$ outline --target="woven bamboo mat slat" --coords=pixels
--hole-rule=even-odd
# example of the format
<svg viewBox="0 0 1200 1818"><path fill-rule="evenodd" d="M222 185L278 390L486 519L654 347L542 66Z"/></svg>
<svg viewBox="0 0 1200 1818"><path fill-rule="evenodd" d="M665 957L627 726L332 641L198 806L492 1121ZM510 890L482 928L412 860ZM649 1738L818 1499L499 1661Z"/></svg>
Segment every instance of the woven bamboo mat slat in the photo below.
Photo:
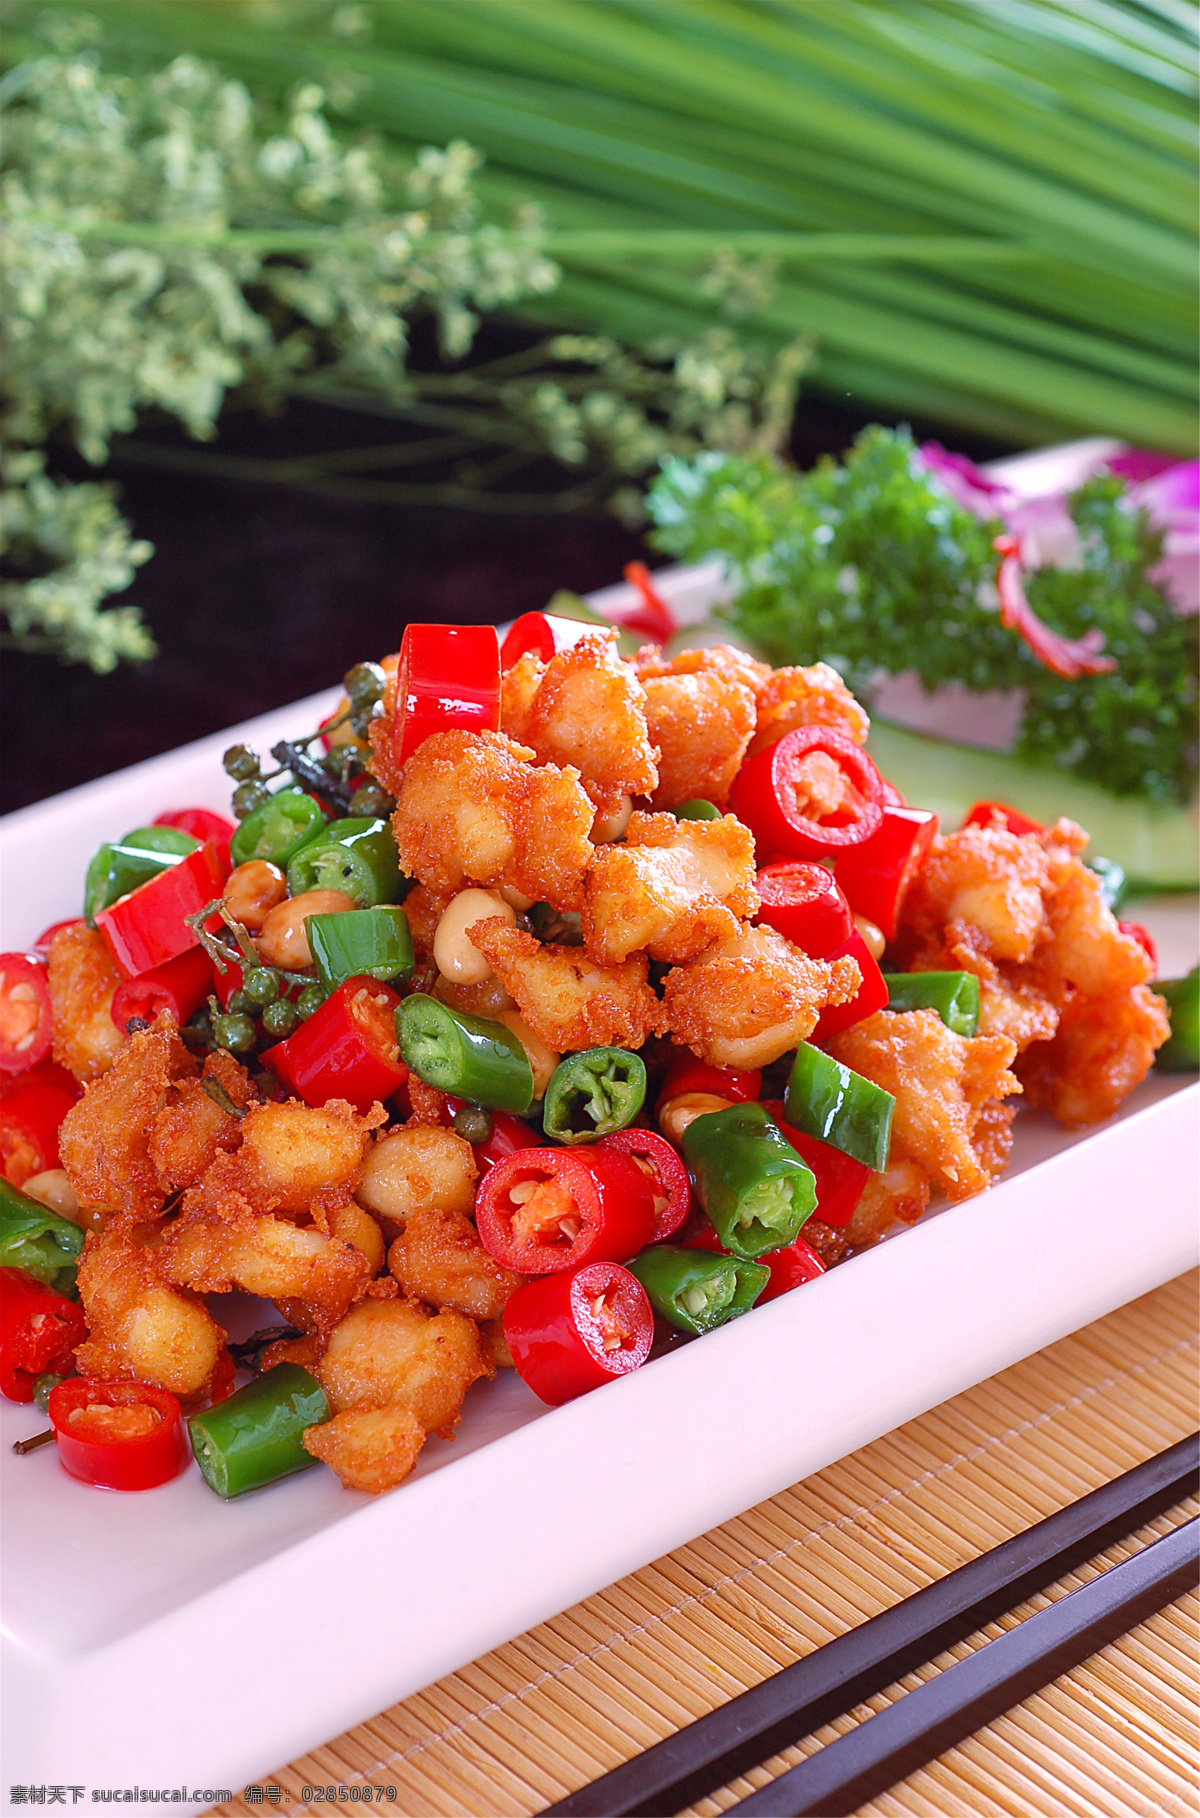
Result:
<svg viewBox="0 0 1200 1818"><path fill-rule="evenodd" d="M277 1810L301 1810L304 1787L395 1788L395 1798L371 1805L406 1818L524 1818L774 1671L1192 1431L1197 1413L1197 1278L1186 1275L1007 1370L466 1667L268 1778L283 1794ZM991 1818L991 1814L1195 1818L1197 1811L1197 1598L1188 1596L861 1810L863 1818ZM1020 1618L1007 1616L749 1777L693 1807L693 1818L714 1818L750 1789ZM1021 1608L1037 1608L1187 1516L1182 1507ZM237 1799L219 1810L229 1818L257 1818L265 1806Z"/></svg>

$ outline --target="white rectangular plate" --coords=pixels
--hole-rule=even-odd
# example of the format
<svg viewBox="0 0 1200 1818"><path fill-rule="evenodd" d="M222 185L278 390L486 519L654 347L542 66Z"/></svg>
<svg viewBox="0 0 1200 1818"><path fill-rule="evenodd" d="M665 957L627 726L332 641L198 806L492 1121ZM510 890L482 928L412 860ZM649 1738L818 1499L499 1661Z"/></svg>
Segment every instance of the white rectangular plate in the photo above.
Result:
<svg viewBox="0 0 1200 1818"><path fill-rule="evenodd" d="M36 1410L2 1405L4 1783L187 1787L200 1807L283 1764L586 1595L1194 1264L1197 1257L1195 1162L1197 1088L1153 1078L1109 1125L1080 1138L1033 1117L1019 1119L1015 1157L1001 1184L980 1199L934 1213L919 1226L795 1293L595 1394L551 1412L510 1373L472 1391L456 1442L429 1441L413 1480L378 1502L347 1492L322 1468L229 1506L214 1498L195 1472L142 1496L100 1495L66 1478L50 1450L15 1459L10 1444L43 1425ZM227 807L219 753L237 738L263 750L279 737L308 730L332 703L331 692L11 815L3 824L0 946L18 949L52 921L77 912L83 868L99 841L173 806ZM1166 973L1194 963L1194 909L1178 903L1144 911L1161 938ZM667 590L695 595L697 577L680 575Z"/></svg>

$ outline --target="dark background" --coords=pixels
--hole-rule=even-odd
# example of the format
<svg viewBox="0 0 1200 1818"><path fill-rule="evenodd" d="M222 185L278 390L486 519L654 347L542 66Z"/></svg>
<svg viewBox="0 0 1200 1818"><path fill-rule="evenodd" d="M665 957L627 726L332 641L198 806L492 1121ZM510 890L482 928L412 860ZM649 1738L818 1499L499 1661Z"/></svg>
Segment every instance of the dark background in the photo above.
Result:
<svg viewBox="0 0 1200 1818"><path fill-rule="evenodd" d="M170 425L141 431L137 459L116 457L101 476L119 482L121 509L156 552L122 600L138 604L160 647L156 661L103 676L50 658L8 653L3 670L0 806L7 812L333 684L353 662L396 650L406 621L501 621L542 606L560 586L583 592L618 581L625 563L639 557L661 565L663 559L612 517L493 514L420 504L381 504L266 483L147 466L146 443L185 451L188 439ZM397 423L322 404L293 400L279 418L236 410L222 420L217 452L273 460L318 449L397 441ZM840 453L867 422L888 419L853 408L853 401L808 398L798 410L791 453L806 468L823 452ZM937 424L914 424L918 437L932 435L981 460L1005 450ZM67 450L52 451L52 466L77 478L98 476ZM565 476L546 462L545 490L561 488Z"/></svg>

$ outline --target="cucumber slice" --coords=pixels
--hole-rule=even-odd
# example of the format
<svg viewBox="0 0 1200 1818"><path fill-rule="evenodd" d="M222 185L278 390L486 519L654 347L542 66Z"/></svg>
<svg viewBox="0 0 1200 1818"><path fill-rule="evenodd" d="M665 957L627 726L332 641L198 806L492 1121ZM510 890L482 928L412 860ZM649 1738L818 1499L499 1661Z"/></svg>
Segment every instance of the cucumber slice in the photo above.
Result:
<svg viewBox="0 0 1200 1818"><path fill-rule="evenodd" d="M1005 755L926 736L877 719L873 721L867 750L880 770L914 806L936 810L945 829L954 831L975 801L995 799L1049 825L1062 815L1079 823L1090 835L1089 853L1112 859L1123 865L1132 886L1142 889L1195 889L1200 868L1200 822L1196 797L1186 809L1136 798L1120 798L1077 777L1029 765Z"/></svg>

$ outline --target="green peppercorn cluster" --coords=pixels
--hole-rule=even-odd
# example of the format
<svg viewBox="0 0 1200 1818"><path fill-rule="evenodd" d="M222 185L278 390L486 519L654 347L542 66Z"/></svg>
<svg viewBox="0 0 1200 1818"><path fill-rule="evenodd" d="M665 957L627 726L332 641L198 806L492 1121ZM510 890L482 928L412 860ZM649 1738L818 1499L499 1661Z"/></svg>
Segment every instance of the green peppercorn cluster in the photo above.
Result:
<svg viewBox="0 0 1200 1818"><path fill-rule="evenodd" d="M311 763L306 754L321 735L347 722L358 739L365 739L372 720L381 712L387 677L380 664L365 662L354 665L342 679L349 705L341 716L303 739L292 741L288 748L295 764L307 767L307 774L301 774L285 762L278 770L264 773L261 756L243 743L229 747L223 755L223 767L235 785L231 802L233 813L240 822L263 806L271 798L270 782L290 772L301 787L310 787L323 773L341 793L338 813L384 819L395 808L393 799L367 770L364 752L355 744L335 746Z"/></svg>

